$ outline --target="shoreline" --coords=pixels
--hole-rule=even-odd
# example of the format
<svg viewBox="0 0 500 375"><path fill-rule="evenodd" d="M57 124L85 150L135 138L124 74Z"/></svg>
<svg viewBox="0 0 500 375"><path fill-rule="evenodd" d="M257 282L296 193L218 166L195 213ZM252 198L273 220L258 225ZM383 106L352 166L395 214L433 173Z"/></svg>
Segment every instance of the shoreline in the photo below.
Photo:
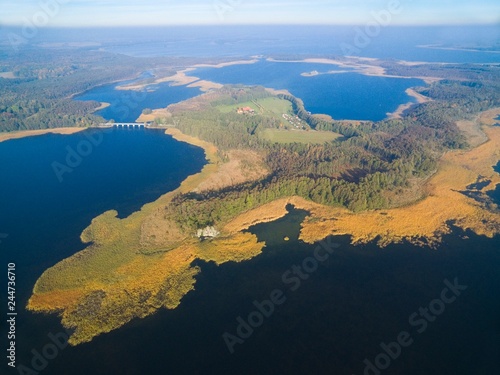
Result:
<svg viewBox="0 0 500 375"><path fill-rule="evenodd" d="M225 85L213 81L203 80L198 77L187 74L196 70L196 68L203 67L222 68L235 65L252 65L260 60L255 58L251 60L238 60L216 64L196 64L178 71L172 75L155 79L152 83L137 84L116 86L115 90L127 91L131 90L136 91L144 90L149 86L163 83L170 82L171 86L185 86L191 88L198 88L203 93L221 88ZM319 75L332 74L357 73L367 76L371 76L403 79L408 78L421 79L427 84L441 80L440 78L426 77L402 76L388 75L385 68L378 66L369 64L369 62L379 61L379 59L373 58L357 58L353 61L347 61L325 58L308 58L301 60L282 60L271 58L266 58L266 61L277 62L290 62L317 63L342 67L353 70L329 71L324 73L320 73L316 71L300 73L305 77L314 77ZM402 114L416 103L412 102L403 103L398 106L395 111L386 113L386 119L392 119L401 118ZM408 95L416 99L417 103L424 103L432 100L409 88L405 91ZM167 109L163 108L153 109L153 115L142 115L138 118L151 120L155 114L163 114L168 116L168 113L162 113ZM274 94L282 93L291 95L288 90L276 90L265 88L270 92ZM403 60L397 63L404 65L419 65L415 62L407 62ZM106 108L105 103L101 102L101 106L94 111L97 111ZM369 121L367 120L358 120L344 119L340 121Z"/></svg>
<svg viewBox="0 0 500 375"><path fill-rule="evenodd" d="M380 211L353 213L344 208L325 206L295 196L284 198L239 214L220 227L222 235L210 241L200 241L194 238L194 234L181 228L166 215L166 209L177 194L191 192L220 170L221 164L215 145L185 134L175 128L166 129L165 133L175 139L204 149L207 162L200 172L185 178L178 188L145 205L126 218L119 219L115 211L108 211L93 219L91 224L81 234L82 242L88 244L87 248L47 269L37 281L28 303L28 310L49 313L59 313L63 326L76 328L69 341L72 346L90 341L96 336L118 329L132 320L153 314L160 308L175 309L187 293L194 289L200 269L192 264L197 259L214 262L218 265L230 261L238 262L251 259L260 254L265 244L258 242L257 236L241 232L253 225L276 220L286 215L286 205L290 203L299 208L310 212L301 226L300 239L307 243L313 243L331 235L349 235L355 245L375 241L382 247L407 240L415 244L433 247L451 230L448 224L452 219L458 227L471 230L480 235L493 236L500 225L500 217L484 209L459 191L482 175L492 181L482 192L493 190L500 181L500 175L484 164L496 164L500 158L500 128L490 126L486 131L490 141L474 149L447 153L441 160L438 171L426 184L427 197L408 206ZM104 303L92 316L82 318L78 313L87 300L97 293L103 293ZM480 115L485 127L489 125L488 119L500 112L499 108ZM108 321L109 311L121 311ZM176 285L165 294L164 285ZM146 301L140 300L144 294L148 296Z"/></svg>
<svg viewBox="0 0 500 375"><path fill-rule="evenodd" d="M425 96L417 92L413 88L409 88L405 91L408 96L415 98L416 102L411 101L400 105L398 107L394 112L387 113L388 119L400 119L405 111L409 109L414 105L421 104L433 101L432 99Z"/></svg>
<svg viewBox="0 0 500 375"><path fill-rule="evenodd" d="M496 50L492 50L490 51L486 50L482 50L470 48L450 47L444 47L437 45L417 45L418 48L431 49L441 50L454 51L463 51L467 52L484 53L489 53L500 54L500 51ZM482 63L477 63L480 64Z"/></svg>
<svg viewBox="0 0 500 375"><path fill-rule="evenodd" d="M190 67L185 69L177 71L174 75L169 76L156 79L156 80L151 83L149 83L134 85L117 86L114 90L125 91L140 91L145 89L151 85L155 85L168 82L171 82L171 86L185 86L191 88L199 88L203 93L212 89L218 89L223 87L223 85L215 82L210 81L202 80L198 77L192 76L188 76L186 73L196 70L196 68Z"/></svg>
<svg viewBox="0 0 500 375"><path fill-rule="evenodd" d="M320 74L333 74L352 73L356 73L369 76L406 79L410 78L423 80L426 84L430 84L442 80L441 78L433 77L407 76L400 76L387 74L386 69L380 66L372 65L362 62L379 61L379 59L373 58L352 58L346 61L327 58L307 58L300 60L282 60L271 58L267 58L266 61L288 63L312 63L339 66L337 67L352 69L348 71L333 71L325 73L320 73L314 74L314 72L306 72L301 74L305 77L313 77ZM398 64L405 65L419 65L418 63L399 61Z"/></svg>
<svg viewBox="0 0 500 375"><path fill-rule="evenodd" d="M8 72L1 72L0 74L0 78L9 79L14 79L18 78L14 75L14 72L10 71Z"/></svg>
<svg viewBox="0 0 500 375"><path fill-rule="evenodd" d="M95 113L106 108L110 107L111 105L110 103L106 102L99 102L100 104L100 106L93 110L92 113Z"/></svg>
<svg viewBox="0 0 500 375"><path fill-rule="evenodd" d="M386 72L384 68L367 64L358 63L353 61L345 61L327 58L307 58L300 60L281 60L272 58L268 58L265 60L270 62L291 63L310 63L330 65L340 66L338 67L352 69L351 73L358 73L366 75L372 75L385 76ZM313 74L308 76L314 76ZM331 74L329 73L323 73L326 74Z"/></svg>
<svg viewBox="0 0 500 375"><path fill-rule="evenodd" d="M105 86L114 84L129 80L134 80L139 78L142 73L142 72L137 74L137 75L133 77L116 80L111 81L106 83L99 84L90 88L84 90L80 92L75 93L68 96L65 98L70 99L77 100L75 98L95 89ZM91 100L84 100L87 101L93 101Z"/></svg>
<svg viewBox="0 0 500 375"><path fill-rule="evenodd" d="M0 143L8 140L25 138L28 137L37 136L51 133L54 134L70 135L76 133L89 129L88 127L83 127L79 128L75 127L69 127L65 128L42 129L36 130L27 130L11 132L4 133L0 133Z"/></svg>
<svg viewBox="0 0 500 375"><path fill-rule="evenodd" d="M197 64L193 65L194 68L204 67L219 68L236 65L250 65L258 62L260 60L256 58L255 58L251 60L238 60L216 64L203 64L205 63Z"/></svg>
<svg viewBox="0 0 500 375"><path fill-rule="evenodd" d="M132 90L136 91L145 89L149 86L167 82L171 82L171 86L184 86L192 88L198 87L200 91L205 92L214 89L218 89L223 87L223 84L217 83L212 81L202 80L198 77L192 76L185 74L194 71L198 68L206 67L215 68L222 68L235 65L250 65L260 61L257 59L253 59L251 60L239 60L216 64L196 64L181 70L170 76L158 78L152 82L143 84L118 86L114 89L119 90L126 90L124 91Z"/></svg>
<svg viewBox="0 0 500 375"><path fill-rule="evenodd" d="M255 235L248 233L239 233L229 237L218 237L210 241L200 241L194 238L194 233L185 233L165 213L165 209L178 194L192 191L221 167L215 145L185 134L176 129L167 129L165 133L180 141L203 148L207 162L199 172L185 178L177 189L166 193L153 202L145 204L141 209L122 219L117 217L117 212L112 210L97 216L81 234L81 240L87 247L44 271L35 284L26 308L33 312L57 314L63 326L74 328L69 340L71 346L91 341L97 336L120 328L134 319L141 318L151 315L161 308L176 309L183 297L193 289L201 269L192 263L198 259L219 265L230 261L237 262L251 259L260 254L264 246ZM103 301L91 316L82 316L79 312L88 299L97 293L104 294ZM165 291L165 285L174 286Z"/></svg>
<svg viewBox="0 0 500 375"><path fill-rule="evenodd" d="M354 213L344 208L325 206L309 201L297 196L280 199L239 215L224 227L227 232L236 233L253 225L278 219L286 215L286 204L293 204L296 208L307 210L310 214L303 223L299 238L308 243L313 243L321 240L330 235L350 235L354 244L364 244L374 241L382 248L392 243L400 243L406 240L416 245L434 247L441 242L443 236L450 233L450 222L464 230L471 230L477 234L491 238L497 233L500 226L500 216L490 211L462 193L467 186L477 181L479 176L491 181L480 193L486 193L495 189L500 182L500 174L494 170L500 159L500 127L493 127L494 120L500 113L500 107L480 113L478 117L488 140L477 147L464 151L449 152L441 158L437 172L428 179L424 186L426 197L406 206L381 210Z"/></svg>
<svg viewBox="0 0 500 375"><path fill-rule="evenodd" d="M435 192L444 193L447 188L456 195L465 206L469 207L471 213L478 214L478 207L471 199L461 195L460 189L465 189L466 185L474 183L477 175L484 176L491 180L490 184L481 190L487 192L495 189L500 182L500 174L494 171L494 167L500 160L500 128L494 126L496 117L500 114L500 108L495 108L478 114L478 122L487 137L486 141L471 149L464 151L449 152L440 159L438 171L428 179L424 187L429 195L424 198L406 206L381 210L388 213L394 212L399 214L406 211L411 212L420 206L430 202L436 205ZM358 213L353 213L345 209L326 206L311 202L296 196L279 199L249 211L242 213L224 225L221 231L229 235L233 235L257 224L269 222L279 219L287 214L286 205L291 203L298 208L311 211L311 218L326 220L322 215L328 211L335 211L336 218L332 219L334 223L339 220L337 216L345 216L348 220L354 217L365 218L379 215L378 211L369 211ZM494 234L485 222L479 223L457 211L452 207L442 214L435 212L439 219L448 216L447 220L443 220L430 231L390 237L389 230L379 241L382 246L405 239L412 241L419 236L435 242L439 241L440 235L448 233L444 228L449 220L453 220L451 213L456 213L456 219L464 224L465 229L476 229L478 234L489 236ZM178 140L197 146L201 143L207 143L196 138L186 135L174 128L170 128L165 132ZM355 243L366 243L376 239L382 232L373 233L369 235L359 236L353 226L348 226L352 229L335 234L345 234L352 235ZM309 243L323 239L310 236L315 224L303 225L300 238ZM419 94L414 92L416 99L420 102L426 102L430 100ZM411 228L410 217L402 225L407 230ZM462 177L459 182L453 181L452 176ZM448 206L447 199L440 199L444 206ZM428 216L432 216L432 209L427 209ZM431 220L431 226L436 224L437 220ZM480 217L493 217L486 213ZM461 182L465 186L458 186Z"/></svg>

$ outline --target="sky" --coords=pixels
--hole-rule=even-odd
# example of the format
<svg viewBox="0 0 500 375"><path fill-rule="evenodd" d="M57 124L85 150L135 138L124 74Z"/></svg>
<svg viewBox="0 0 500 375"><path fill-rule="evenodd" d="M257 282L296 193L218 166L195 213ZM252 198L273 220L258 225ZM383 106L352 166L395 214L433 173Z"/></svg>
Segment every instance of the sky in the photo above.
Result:
<svg viewBox="0 0 500 375"><path fill-rule="evenodd" d="M21 26L31 23L38 27L120 26L124 25L145 26L169 25L274 24L327 24L331 25L364 24L375 21L377 14L386 15L390 25L479 24L500 24L500 0L306 0L174 0L0 0L0 26Z"/></svg>

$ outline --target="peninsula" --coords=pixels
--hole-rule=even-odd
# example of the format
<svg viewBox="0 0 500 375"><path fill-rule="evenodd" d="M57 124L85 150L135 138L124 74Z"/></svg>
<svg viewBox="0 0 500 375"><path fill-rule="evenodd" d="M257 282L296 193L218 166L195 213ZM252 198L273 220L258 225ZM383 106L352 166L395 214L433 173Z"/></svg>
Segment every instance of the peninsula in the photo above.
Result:
<svg viewBox="0 0 500 375"><path fill-rule="evenodd" d="M400 118L381 121L352 124L309 114L299 98L260 87L225 86L159 111L155 122L173 127L166 131L177 139L202 147L205 151L208 163L201 172L186 179L178 189L163 196L125 219L118 219L112 210L94 219L80 237L89 247L48 269L36 283L27 307L32 311L59 314L65 327L74 330L69 342L74 345L92 340L96 336L118 328L135 318L145 317L164 307L173 310L194 286L200 269L192 263L197 259L221 264L230 261L240 262L258 256L265 244L244 230L258 223L272 221L285 215L287 203L309 211L300 234L302 240L312 243L330 235L349 234L355 244L377 240L381 246L393 242L408 241L425 246L435 246L450 229L451 224L490 237L500 232L500 217L496 203L472 199L466 194L468 187L479 179L489 181L478 193L485 195L500 183L500 176L492 169L500 158L500 128L494 126L496 117L500 114L500 103L495 81L477 88L468 82L444 81L435 82L417 93L430 100L406 111ZM286 137L269 141L264 134L283 128L283 111L307 124L300 142L289 142ZM456 122L465 117L465 109L478 115L472 125L487 137L487 141L472 147ZM318 131L337 133L338 137L322 142L314 140ZM215 233L211 238L198 239L196 233ZM477 106L477 96L484 98L484 106ZM253 111L241 112L236 109L251 106Z"/></svg>

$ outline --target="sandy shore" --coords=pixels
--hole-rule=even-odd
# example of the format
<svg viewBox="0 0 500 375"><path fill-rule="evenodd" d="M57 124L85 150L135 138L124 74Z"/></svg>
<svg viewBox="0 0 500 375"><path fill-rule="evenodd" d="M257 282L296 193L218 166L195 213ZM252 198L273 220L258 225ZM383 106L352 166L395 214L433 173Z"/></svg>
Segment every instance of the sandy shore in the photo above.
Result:
<svg viewBox="0 0 500 375"><path fill-rule="evenodd" d="M259 61L258 59L254 59L250 60L237 60L235 61L222 63L214 65L212 64L198 64L192 66L196 68L201 67L221 68L229 66L238 65L253 64Z"/></svg>
<svg viewBox="0 0 500 375"><path fill-rule="evenodd" d="M380 60L373 58L352 58L349 60L339 60L324 58L309 58L301 60L289 60L291 61L273 59L268 57L267 61L276 62L314 63L319 64L335 65L342 68L351 69L346 71L331 71L326 73L312 72L306 72L301 75L308 77L312 77L321 74L336 74L353 72L369 76L385 77L390 78L414 78L423 80L423 81L428 84L442 80L440 78L434 77L406 76L400 76L387 74L385 68L375 65L369 63L378 61ZM402 65L418 65L421 63L417 63L402 61L397 62Z"/></svg>
<svg viewBox="0 0 500 375"><path fill-rule="evenodd" d="M188 76L187 73L191 72L201 67L221 68L234 65L254 64L260 60L255 59L250 60L240 60L222 63L214 65L210 64L197 64L183 70L178 71L173 75L159 78L150 83L134 85L128 85L115 87L118 90L143 90L152 85L167 82L171 82L171 86L179 86L196 87L205 92L214 89L220 89L223 85L218 83L200 79L200 78L192 76Z"/></svg>
<svg viewBox="0 0 500 375"><path fill-rule="evenodd" d="M100 106L96 108L93 112L94 113L98 111L106 108L110 106L112 104L105 102L100 102Z"/></svg>
<svg viewBox="0 0 500 375"><path fill-rule="evenodd" d="M135 85L118 86L115 90L131 90L138 91L142 90L147 89L147 87L153 84L158 84L168 82L170 82L172 86L179 86L196 87L200 89L200 91L206 92L212 89L219 89L224 85L217 83L213 82L204 80L200 80L200 78L192 76L189 76L186 74L196 69L192 67L177 72L177 73L171 76L160 78L151 83Z"/></svg>
<svg viewBox="0 0 500 375"><path fill-rule="evenodd" d="M1 142L13 139L18 139L32 136L36 136L50 133L57 134L62 134L67 135L76 133L88 129L86 128L57 128L55 129L51 129L31 130L14 132L4 133L0 133L0 142Z"/></svg>
<svg viewBox="0 0 500 375"><path fill-rule="evenodd" d="M301 76L306 77L313 77L321 75L330 74L338 74L349 73L352 71L344 70L341 70L337 71L329 71L324 73L320 73L316 71L308 72L301 73Z"/></svg>
<svg viewBox="0 0 500 375"><path fill-rule="evenodd" d="M9 79L14 79L16 78L13 72L3 72L1 73L0 74L0 78Z"/></svg>
<svg viewBox="0 0 500 375"><path fill-rule="evenodd" d="M403 104L400 105L394 112L390 113L387 114L389 118L390 118L394 119L401 118L403 113L410 108L415 104L414 102L410 101L410 102ZM413 89L409 88L405 92L410 96L416 99L417 103L420 104L432 101L430 98L420 94Z"/></svg>
<svg viewBox="0 0 500 375"><path fill-rule="evenodd" d="M461 51L471 52L486 53L491 53L500 54L500 51L496 50L483 50L471 48L449 47L445 47L433 45L419 45L416 47L420 48L433 49L440 50Z"/></svg>
<svg viewBox="0 0 500 375"><path fill-rule="evenodd" d="M274 58L268 58L267 61L274 62L282 62L305 63L311 63L333 65L340 66L338 67L353 69L348 72L356 72L367 75L382 76L388 76L384 68L377 66L365 64L358 61L376 61L376 59L359 59L348 61L344 61L332 59L324 58L309 58L301 60L289 60L291 61L272 59ZM308 76L315 76L313 74ZM333 71L332 74L337 72Z"/></svg>

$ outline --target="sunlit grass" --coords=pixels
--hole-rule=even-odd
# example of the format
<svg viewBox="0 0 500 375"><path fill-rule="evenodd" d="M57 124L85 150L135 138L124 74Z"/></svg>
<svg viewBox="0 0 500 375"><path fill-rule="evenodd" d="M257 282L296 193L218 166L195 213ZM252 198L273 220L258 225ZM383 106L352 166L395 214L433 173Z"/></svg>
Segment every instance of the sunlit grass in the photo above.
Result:
<svg viewBox="0 0 500 375"><path fill-rule="evenodd" d="M241 214L221 228L222 237L209 241L200 241L194 237L194 233L183 233L164 213L173 196L180 192L185 193L193 190L218 171L220 163L215 146L185 135L174 129L168 130L175 138L203 147L209 162L200 173L187 178L176 191L165 195L124 219L117 219L115 210L107 212L93 220L91 224L82 234L81 238L89 247L49 269L38 279L27 307L32 311L60 313L64 326L76 330L69 340L72 345L90 341L93 337L120 327L136 317L140 318L151 314L163 307L172 309L178 306L185 295L193 289L199 269L192 265L196 258L220 264L231 261L244 261L260 254L264 244L257 242L257 236L240 231L258 223L270 222L286 215L286 205L290 203L301 209L309 210L310 215L302 225L300 238L310 243L320 240L332 234L350 234L354 243L364 243L375 240L381 245L408 240L419 245L423 237L426 243L438 243L450 229L448 223L453 220L457 226L490 237L499 232L500 215L487 210L482 205L460 193L480 175L493 182L483 190L492 190L500 181L500 177L493 169L500 158L500 127L491 127L500 110L481 115L481 120L489 141L474 149L467 151L448 152L442 159L438 173L429 180L425 187L427 196L418 203L402 208L356 213L344 209L324 206L296 197L284 198Z"/></svg>

